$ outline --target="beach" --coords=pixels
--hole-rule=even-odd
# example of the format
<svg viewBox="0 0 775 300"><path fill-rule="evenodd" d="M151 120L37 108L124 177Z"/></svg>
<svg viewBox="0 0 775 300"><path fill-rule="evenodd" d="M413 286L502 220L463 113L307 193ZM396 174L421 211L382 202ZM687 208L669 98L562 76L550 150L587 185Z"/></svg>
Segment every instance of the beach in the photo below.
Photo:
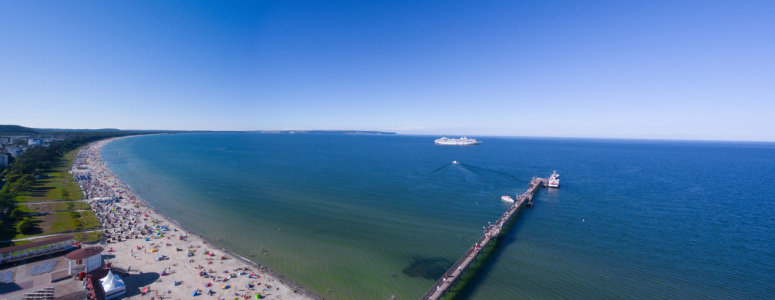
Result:
<svg viewBox="0 0 775 300"><path fill-rule="evenodd" d="M128 273L123 278L127 287L126 299L187 299L209 294L214 299L245 299L252 298L293 300L302 299L321 299L306 290L299 284L287 280L264 266L214 245L205 238L187 230L157 211L145 201L134 194L129 187L113 174L100 157L101 148L116 138L92 143L80 151L71 171L78 180L90 205L101 222L106 238L101 245L105 248L103 260L121 273Z"/></svg>

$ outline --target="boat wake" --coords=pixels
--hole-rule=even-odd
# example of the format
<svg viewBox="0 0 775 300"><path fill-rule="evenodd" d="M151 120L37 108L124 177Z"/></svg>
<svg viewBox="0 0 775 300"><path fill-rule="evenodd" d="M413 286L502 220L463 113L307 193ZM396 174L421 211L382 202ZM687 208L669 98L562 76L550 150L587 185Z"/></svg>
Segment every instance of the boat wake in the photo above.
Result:
<svg viewBox="0 0 775 300"><path fill-rule="evenodd" d="M436 172L450 165L451 164L453 163L448 163L431 172L431 174Z"/></svg>
<svg viewBox="0 0 775 300"><path fill-rule="evenodd" d="M518 178L510 174L499 171L489 169L475 166L462 163L457 163L462 166L470 169L474 169L486 171L495 173L507 176L515 180L520 182L529 183L529 181L525 181Z"/></svg>

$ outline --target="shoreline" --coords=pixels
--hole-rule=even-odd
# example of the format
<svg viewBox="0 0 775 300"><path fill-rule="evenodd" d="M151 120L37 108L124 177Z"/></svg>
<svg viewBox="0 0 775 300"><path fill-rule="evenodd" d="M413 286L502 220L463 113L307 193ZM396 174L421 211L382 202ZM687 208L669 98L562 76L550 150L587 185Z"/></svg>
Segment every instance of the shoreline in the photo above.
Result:
<svg viewBox="0 0 775 300"><path fill-rule="evenodd" d="M232 258L234 262L238 262L249 267L257 268L256 273L260 273L266 282L267 286L271 283L274 292L280 291L280 295L269 294L261 299L289 299L293 300L310 299L320 300L324 299L301 285L291 285L288 278L273 271L269 268L240 255L214 242L210 239L194 231L189 230L177 221L160 212L144 198L138 196L132 191L132 187L119 178L102 158L102 147L116 140L135 136L126 136L97 141L89 144L80 151L78 155L85 150L93 150L90 157L92 163L88 171L97 171L106 176L96 179L115 192L119 192L122 198L118 204L128 204L141 210L146 207L147 212L143 212L152 220L165 220L171 224L170 228L174 228L186 234L184 242L188 244L201 244L201 248L209 248L218 251L223 252L225 256ZM104 239L100 244L109 245L117 245L126 244L130 241L139 241L143 238L139 239L108 243ZM136 256L118 258L119 251L111 253L116 256L111 261L119 260L134 259ZM75 162L72 168L72 172L82 172L82 170L75 170ZM177 294L174 298L179 300L181 295ZM128 294L125 298L129 299L134 298ZM107 231L104 222L102 230ZM182 298L192 298L196 296L186 296ZM143 271L131 266L133 270ZM86 200L93 204L93 200ZM235 285L235 290L239 288ZM230 298L235 296L226 296Z"/></svg>

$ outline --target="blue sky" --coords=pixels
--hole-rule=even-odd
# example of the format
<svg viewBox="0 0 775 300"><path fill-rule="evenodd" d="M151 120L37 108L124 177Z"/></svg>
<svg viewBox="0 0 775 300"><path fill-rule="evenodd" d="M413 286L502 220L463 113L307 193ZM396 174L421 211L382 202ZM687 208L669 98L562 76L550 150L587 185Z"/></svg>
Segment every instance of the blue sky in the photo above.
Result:
<svg viewBox="0 0 775 300"><path fill-rule="evenodd" d="M101 128L211 130L323 129L381 130L412 134L737 140L775 141L775 1L288 1L206 2L184 1L0 1L0 123L42 128Z"/></svg>

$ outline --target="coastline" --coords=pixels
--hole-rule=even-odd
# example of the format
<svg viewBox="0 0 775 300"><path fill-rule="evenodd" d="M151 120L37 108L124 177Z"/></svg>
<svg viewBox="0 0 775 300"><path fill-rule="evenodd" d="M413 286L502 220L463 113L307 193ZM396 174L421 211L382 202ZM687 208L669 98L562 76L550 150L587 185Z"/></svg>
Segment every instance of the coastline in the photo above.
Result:
<svg viewBox="0 0 775 300"><path fill-rule="evenodd" d="M138 209L147 215L147 219L156 220L156 225L161 220L169 222L168 228L176 232L186 233L184 244L198 244L197 248L208 248L212 251L218 251L229 257L227 266L229 270L254 267L256 275L261 275L260 280L250 280L253 285L257 282L259 287L263 282L267 288L271 287L271 293L261 299L288 299L292 300L311 299L319 300L324 299L306 288L302 285L293 284L284 276L273 271L269 268L240 255L185 227L175 220L160 212L146 200L132 192L132 187L128 185L112 172L108 164L101 159L102 147L118 139L137 136L125 136L98 141L87 145L81 152L88 150L92 152L89 159L91 166L87 168L89 172L98 172L103 175L98 180L123 197L117 205L124 209L131 207ZM110 253L116 256L110 260L115 265L116 261L124 268L131 267L133 273L136 269L141 275L145 271L142 265L138 267L128 261L136 260L132 247L136 248L142 239L129 239L118 242L107 243L104 239L102 244L115 251ZM189 264L183 261L189 258L180 258L176 259L169 257L175 267L179 264ZM127 299L140 298L141 294L133 295L128 290L132 288L128 283ZM184 292L184 296L177 294L172 298L179 299L196 297ZM171 279L175 282L178 271L166 276L165 280ZM251 290L255 295L256 290L249 289L245 286L245 294L250 295ZM122 246L129 246L130 251L119 251ZM235 285L233 290L239 290L239 286ZM197 289L206 289L203 284ZM191 281L191 276L185 276L187 280ZM230 298L238 295L224 295ZM223 297L214 292L214 296ZM96 202L92 200L88 201L92 204ZM74 164L72 171L76 172ZM103 229L107 229L104 222ZM224 264L224 260L219 263ZM154 268L151 272L158 269Z"/></svg>

